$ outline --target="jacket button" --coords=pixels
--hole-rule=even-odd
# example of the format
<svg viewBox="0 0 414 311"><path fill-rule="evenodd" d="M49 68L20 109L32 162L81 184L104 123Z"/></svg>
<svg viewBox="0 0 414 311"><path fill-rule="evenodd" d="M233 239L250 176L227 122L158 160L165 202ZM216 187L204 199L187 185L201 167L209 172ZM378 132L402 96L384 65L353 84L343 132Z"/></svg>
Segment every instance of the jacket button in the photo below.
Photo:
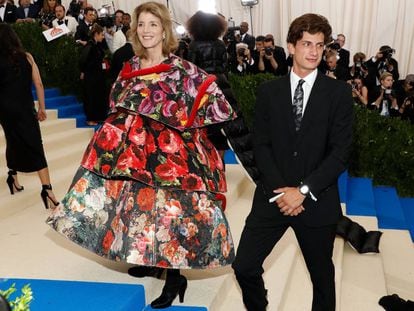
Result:
<svg viewBox="0 0 414 311"><path fill-rule="evenodd" d="M295 152L294 150L293 155L295 158L298 154L298 152L296 151Z"/></svg>

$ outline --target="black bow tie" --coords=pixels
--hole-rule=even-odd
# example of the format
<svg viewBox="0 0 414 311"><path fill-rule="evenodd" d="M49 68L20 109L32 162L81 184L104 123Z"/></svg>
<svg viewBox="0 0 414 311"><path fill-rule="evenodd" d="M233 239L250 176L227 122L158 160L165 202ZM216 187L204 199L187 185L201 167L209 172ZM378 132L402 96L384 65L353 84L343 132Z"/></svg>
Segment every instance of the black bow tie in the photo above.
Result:
<svg viewBox="0 0 414 311"><path fill-rule="evenodd" d="M2 3L0 6L0 8L4 8L5 7Z"/></svg>
<svg viewBox="0 0 414 311"><path fill-rule="evenodd" d="M58 22L57 20L58 25L61 25L65 22L63 20L59 20Z"/></svg>

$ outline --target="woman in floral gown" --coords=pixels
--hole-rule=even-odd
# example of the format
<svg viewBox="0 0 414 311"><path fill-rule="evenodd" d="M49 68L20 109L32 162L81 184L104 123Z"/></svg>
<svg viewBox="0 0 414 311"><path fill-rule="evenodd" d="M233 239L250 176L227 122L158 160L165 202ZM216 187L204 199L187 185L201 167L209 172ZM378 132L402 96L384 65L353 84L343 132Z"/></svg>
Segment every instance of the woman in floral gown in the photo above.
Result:
<svg viewBox="0 0 414 311"><path fill-rule="evenodd" d="M132 29L137 29L132 41L136 55L125 64L111 91L110 99L111 113L100 129L95 134L88 146L71 186L61 205L54 210L48 222L54 229L76 243L106 258L144 266L168 268L166 282L161 295L150 304L154 308L169 307L178 294L182 303L187 284L186 278L179 273L179 269L196 268L212 268L230 264L234 257L234 248L227 221L221 209L226 188L222 158L207 137L206 126L235 119L235 113L214 81L215 77L209 75L194 65L171 54L178 44L172 32L172 23L168 10L164 5L154 2L146 2L135 9Z"/></svg>

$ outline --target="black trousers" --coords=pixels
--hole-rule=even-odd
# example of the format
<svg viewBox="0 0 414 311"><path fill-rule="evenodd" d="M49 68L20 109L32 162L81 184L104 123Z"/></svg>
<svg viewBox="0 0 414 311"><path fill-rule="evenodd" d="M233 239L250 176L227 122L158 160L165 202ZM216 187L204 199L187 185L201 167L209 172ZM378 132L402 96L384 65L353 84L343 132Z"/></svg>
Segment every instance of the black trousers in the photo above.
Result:
<svg viewBox="0 0 414 311"><path fill-rule="evenodd" d="M298 221L296 217L287 216L285 222L275 224L271 226L249 225L248 221L244 228L238 248L236 257L232 266L235 272L236 278L241 288L243 297L243 301L248 311L259 311L266 310L267 303L267 293L262 276L264 271L262 266L264 261L269 254L288 228L292 226L305 260L311 279L313 286L313 296L312 311L335 311L335 297L334 266L332 260L333 247L336 229L336 225L330 225L322 227L308 227Z"/></svg>

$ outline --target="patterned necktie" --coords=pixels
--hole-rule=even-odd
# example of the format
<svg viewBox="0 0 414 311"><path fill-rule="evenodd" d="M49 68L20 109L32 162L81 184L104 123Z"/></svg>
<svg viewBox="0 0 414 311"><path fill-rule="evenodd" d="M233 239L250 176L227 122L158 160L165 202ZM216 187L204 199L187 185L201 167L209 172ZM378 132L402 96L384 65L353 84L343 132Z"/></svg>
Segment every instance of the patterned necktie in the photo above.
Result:
<svg viewBox="0 0 414 311"><path fill-rule="evenodd" d="M306 81L302 79L299 81L294 93L293 102L293 112L295 124L296 131L300 130L300 125L302 118L303 104L304 92L302 86L302 84Z"/></svg>

